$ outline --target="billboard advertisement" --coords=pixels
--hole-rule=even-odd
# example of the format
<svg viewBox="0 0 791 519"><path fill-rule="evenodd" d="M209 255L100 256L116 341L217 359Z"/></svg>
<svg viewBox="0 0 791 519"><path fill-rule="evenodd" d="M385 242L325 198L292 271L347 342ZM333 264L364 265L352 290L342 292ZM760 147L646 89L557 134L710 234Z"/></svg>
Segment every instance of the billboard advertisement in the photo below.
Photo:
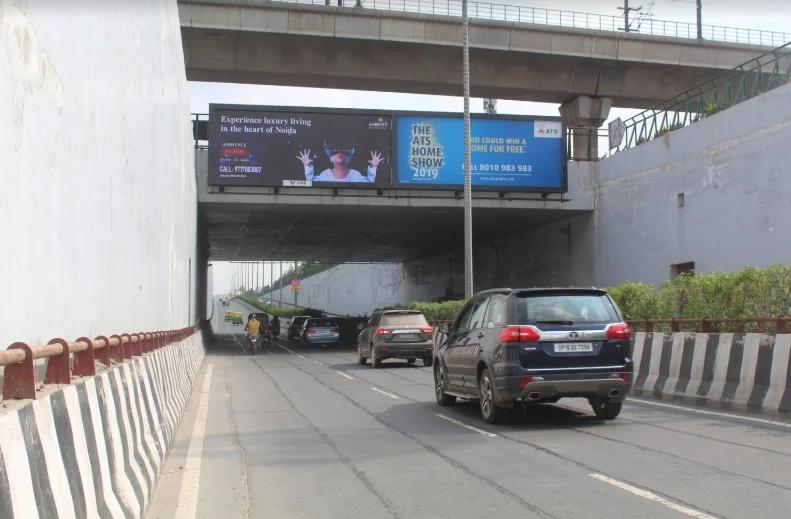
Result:
<svg viewBox="0 0 791 519"><path fill-rule="evenodd" d="M473 188L512 191L565 192L567 188L565 154L565 130L562 118L522 119L471 118L471 171ZM396 135L397 173L394 183L397 187L427 187L438 188L464 185L464 129L463 118L456 115L404 115L396 117Z"/></svg>
<svg viewBox="0 0 791 519"><path fill-rule="evenodd" d="M264 186L389 187L392 181L391 162L392 132L392 116L388 114L286 111L268 108L220 105L210 105L209 132L209 160L208 185Z"/></svg>

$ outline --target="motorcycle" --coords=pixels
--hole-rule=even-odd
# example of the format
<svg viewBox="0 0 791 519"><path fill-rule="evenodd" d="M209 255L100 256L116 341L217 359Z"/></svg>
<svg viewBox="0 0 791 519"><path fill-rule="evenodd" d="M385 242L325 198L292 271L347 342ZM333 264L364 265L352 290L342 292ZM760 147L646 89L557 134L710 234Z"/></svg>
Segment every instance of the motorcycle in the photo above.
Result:
<svg viewBox="0 0 791 519"><path fill-rule="evenodd" d="M251 355L256 355L259 348L260 337L258 334L254 334L249 337L249 338L251 350Z"/></svg>
<svg viewBox="0 0 791 519"><path fill-rule="evenodd" d="M271 332L269 328L267 327L268 328L264 328L263 333L264 339L269 343L273 342L272 341L271 336Z"/></svg>

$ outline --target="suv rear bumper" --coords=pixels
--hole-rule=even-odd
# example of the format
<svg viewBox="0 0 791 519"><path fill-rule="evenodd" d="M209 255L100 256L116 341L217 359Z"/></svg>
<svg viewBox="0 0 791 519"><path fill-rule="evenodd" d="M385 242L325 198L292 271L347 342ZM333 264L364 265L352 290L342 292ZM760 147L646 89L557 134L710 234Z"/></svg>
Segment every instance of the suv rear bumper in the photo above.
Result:
<svg viewBox="0 0 791 519"><path fill-rule="evenodd" d="M434 349L434 345L433 341L426 341L422 342L399 343L395 342L377 342L373 345L376 356L383 359L390 358L398 358L402 359L411 358L422 358L433 355Z"/></svg>
<svg viewBox="0 0 791 519"><path fill-rule="evenodd" d="M633 384L622 379L620 375L628 375L628 380L632 379L633 372L626 371L617 373L596 373L565 375L532 376L532 380L520 387L524 376L515 376L503 377L497 387L499 400L501 405L506 405L514 403L534 403L568 397L580 397L585 398L598 397L605 398L613 402L622 402L631 390Z"/></svg>

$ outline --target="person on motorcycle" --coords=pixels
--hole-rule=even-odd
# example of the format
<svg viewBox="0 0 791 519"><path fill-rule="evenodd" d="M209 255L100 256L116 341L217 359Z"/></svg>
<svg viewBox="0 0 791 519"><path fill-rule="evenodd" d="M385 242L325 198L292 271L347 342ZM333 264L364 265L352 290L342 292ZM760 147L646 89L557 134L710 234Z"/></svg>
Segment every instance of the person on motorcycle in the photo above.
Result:
<svg viewBox="0 0 791 519"><path fill-rule="evenodd" d="M250 319L244 329L248 332L248 338L252 343L253 336L257 336L259 334L261 323L257 319L255 315L252 315Z"/></svg>
<svg viewBox="0 0 791 519"><path fill-rule="evenodd" d="M270 325L270 329L273 337L277 337L279 335L280 331L280 323L279 319L277 315L274 315L271 321Z"/></svg>

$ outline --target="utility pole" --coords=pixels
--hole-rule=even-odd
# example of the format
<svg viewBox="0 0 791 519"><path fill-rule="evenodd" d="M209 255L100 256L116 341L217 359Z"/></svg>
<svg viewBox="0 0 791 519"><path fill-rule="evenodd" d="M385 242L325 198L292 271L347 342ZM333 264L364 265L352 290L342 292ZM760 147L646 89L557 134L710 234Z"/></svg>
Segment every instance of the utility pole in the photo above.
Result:
<svg viewBox="0 0 791 519"><path fill-rule="evenodd" d="M697 0L697 39L703 39L702 30L702 0Z"/></svg>
<svg viewBox="0 0 791 519"><path fill-rule="evenodd" d="M283 262L281 259L279 269L279 273L280 283L279 281L280 286L278 302L278 307L282 307L283 295L282 290L283 292Z"/></svg>
<svg viewBox="0 0 791 519"><path fill-rule="evenodd" d="M471 176L470 121L470 89L469 66L469 34L468 1L462 0L463 62L464 121L464 234L465 278L464 282L465 290L465 298L470 299L473 295L473 266L472 233Z"/></svg>
<svg viewBox="0 0 791 519"><path fill-rule="evenodd" d="M624 11L624 26L623 30L626 32L631 32L629 18L629 13L632 11L640 11L642 8L642 6L637 8L631 8L629 5L629 0L624 0L624 7L617 8Z"/></svg>

